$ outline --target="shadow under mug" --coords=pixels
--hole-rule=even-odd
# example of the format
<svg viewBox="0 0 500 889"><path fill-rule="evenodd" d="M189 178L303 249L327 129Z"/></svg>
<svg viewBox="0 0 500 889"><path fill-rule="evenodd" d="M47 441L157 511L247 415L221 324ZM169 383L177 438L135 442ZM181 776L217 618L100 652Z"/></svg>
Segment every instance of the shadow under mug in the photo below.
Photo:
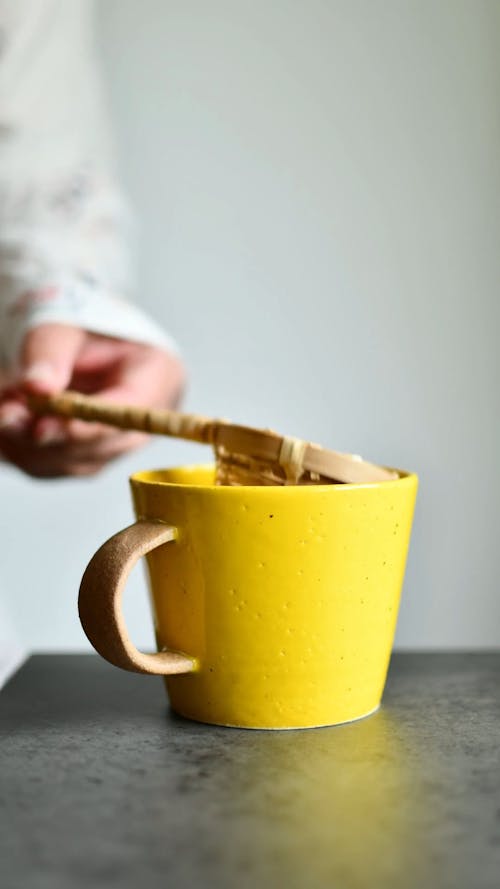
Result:
<svg viewBox="0 0 500 889"><path fill-rule="evenodd" d="M79 604L81 623L92 645L109 662L127 670L165 676L172 709L186 717L211 724L264 729L302 728L338 724L366 716L378 709L383 691L393 642L418 484L416 475L398 470L398 479L373 484L239 487L215 486L213 466L192 466L136 473L130 480L137 522L109 539L90 560L81 584ZM147 559L158 652L148 655L137 650L129 638L121 610L122 591L133 565L144 555Z"/></svg>

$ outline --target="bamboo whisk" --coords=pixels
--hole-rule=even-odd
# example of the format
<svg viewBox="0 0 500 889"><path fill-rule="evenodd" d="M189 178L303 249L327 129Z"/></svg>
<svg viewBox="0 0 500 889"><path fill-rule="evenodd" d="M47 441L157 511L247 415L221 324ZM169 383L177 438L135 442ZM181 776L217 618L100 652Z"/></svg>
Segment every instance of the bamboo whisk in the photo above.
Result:
<svg viewBox="0 0 500 889"><path fill-rule="evenodd" d="M123 429L143 431L152 434L171 436L212 445L216 455L216 485L301 485L343 483L366 483L383 481L397 478L397 473L352 455L325 449L315 444L268 430L255 429L225 421L163 409L154 409L131 405L112 404L74 392L66 392L52 396L31 395L28 400L30 407L40 414L48 414L102 423Z"/></svg>

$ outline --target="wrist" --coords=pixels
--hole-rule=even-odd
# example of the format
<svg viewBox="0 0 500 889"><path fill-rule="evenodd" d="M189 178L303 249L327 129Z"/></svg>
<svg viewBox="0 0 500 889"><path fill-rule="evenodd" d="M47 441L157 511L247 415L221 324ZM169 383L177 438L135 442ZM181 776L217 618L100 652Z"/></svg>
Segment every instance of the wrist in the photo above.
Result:
<svg viewBox="0 0 500 889"><path fill-rule="evenodd" d="M12 368L26 332L42 324L57 323L69 325L97 334L153 346L179 357L181 353L176 342L161 326L145 313L116 294L96 284L92 279L81 278L24 292L9 302L3 311L1 320L2 340L2 362L4 367Z"/></svg>

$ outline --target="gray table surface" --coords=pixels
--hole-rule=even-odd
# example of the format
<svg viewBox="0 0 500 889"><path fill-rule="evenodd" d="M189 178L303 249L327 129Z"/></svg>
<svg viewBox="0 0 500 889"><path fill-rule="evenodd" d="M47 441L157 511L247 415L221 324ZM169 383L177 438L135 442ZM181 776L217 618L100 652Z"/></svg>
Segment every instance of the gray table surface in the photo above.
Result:
<svg viewBox="0 0 500 889"><path fill-rule="evenodd" d="M171 886L176 887L331 887L335 889L438 887L485 889L500 887L500 654L395 654L381 711L369 718L342 727L289 732L259 732L209 727L177 718L168 711L161 680L120 672L92 655L34 656L0 694L0 788L2 827L0 834L0 884L3 889L53 889Z"/></svg>

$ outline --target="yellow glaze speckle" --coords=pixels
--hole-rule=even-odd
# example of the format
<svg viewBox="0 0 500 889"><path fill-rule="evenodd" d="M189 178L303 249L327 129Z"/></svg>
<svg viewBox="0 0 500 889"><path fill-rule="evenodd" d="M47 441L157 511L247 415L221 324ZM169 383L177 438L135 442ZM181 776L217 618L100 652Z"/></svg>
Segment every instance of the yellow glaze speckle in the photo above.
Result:
<svg viewBox="0 0 500 889"><path fill-rule="evenodd" d="M198 673L169 677L166 682L173 709L190 718L210 723L257 728L293 728L337 724L372 713L380 704L392 646L411 528L417 485L416 475L401 473L398 480L366 485L246 487L215 487L213 467L202 466L138 473L131 481L137 517L169 522L178 528L178 539L153 551L148 558L158 648L178 649L199 659Z"/></svg>

